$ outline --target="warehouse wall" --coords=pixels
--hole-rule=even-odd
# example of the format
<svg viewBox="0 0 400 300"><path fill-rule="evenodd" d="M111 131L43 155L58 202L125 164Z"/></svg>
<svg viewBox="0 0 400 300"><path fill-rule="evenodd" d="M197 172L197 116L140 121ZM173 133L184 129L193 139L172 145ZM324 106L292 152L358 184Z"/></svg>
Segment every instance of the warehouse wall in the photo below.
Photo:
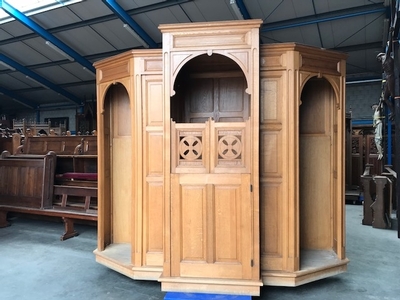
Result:
<svg viewBox="0 0 400 300"><path fill-rule="evenodd" d="M352 120L363 119L372 119L373 112L371 108L372 104L379 102L379 98L381 93L381 82L375 82L371 83L355 84L346 84L346 112L352 111Z"/></svg>
<svg viewBox="0 0 400 300"><path fill-rule="evenodd" d="M39 111L39 123L43 123L46 118L69 118L69 130L74 134L76 130L76 112L75 108L71 108L65 109L59 108L61 109L46 109ZM30 110L25 111L21 111L17 112L13 118L19 120L25 119L28 122L33 122L37 120L38 112Z"/></svg>
<svg viewBox="0 0 400 300"><path fill-rule="evenodd" d="M47 118L68 118L69 122L68 121L69 124L68 129L73 133L75 133L76 128L76 121L75 123L76 115L76 110L74 109L60 109L58 110L49 110L41 111L40 114L40 122L45 122L43 121Z"/></svg>

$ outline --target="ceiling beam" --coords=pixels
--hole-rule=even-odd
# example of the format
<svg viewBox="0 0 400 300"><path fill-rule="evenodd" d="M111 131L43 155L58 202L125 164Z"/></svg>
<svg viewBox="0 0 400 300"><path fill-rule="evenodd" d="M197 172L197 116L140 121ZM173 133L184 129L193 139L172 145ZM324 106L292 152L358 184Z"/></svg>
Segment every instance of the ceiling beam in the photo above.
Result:
<svg viewBox="0 0 400 300"><path fill-rule="evenodd" d="M136 38L142 43L144 47L157 48L158 44L141 28L139 24L134 21L131 17L116 1L112 0L102 0L102 2L108 6L122 21L125 24L130 27L126 29L133 29L132 34L137 34Z"/></svg>
<svg viewBox="0 0 400 300"><path fill-rule="evenodd" d="M382 42L381 41L377 42L374 42L362 44L350 45L351 46L337 47L331 49L334 50L344 52L349 52L360 51L370 49L375 49L377 48L382 49Z"/></svg>
<svg viewBox="0 0 400 300"><path fill-rule="evenodd" d="M118 18L114 13L109 15L103 16L69 24L47 29L48 32L52 34L60 32L64 32L70 30L80 28L86 26L90 26L118 19ZM186 3L194 1L192 0L165 0L167 1L129 10L127 12L130 16L149 12L177 5L180 5ZM35 33L28 33L30 34L20 35L20 36L2 40L0 41L0 45L5 45L11 43L17 42L37 37Z"/></svg>
<svg viewBox="0 0 400 300"><path fill-rule="evenodd" d="M17 70L22 73L26 76L34 80L38 84L53 90L55 92L63 96L71 101L76 104L80 105L82 102L82 100L65 90L56 85L48 80L44 78L27 68L6 56L0 53L0 61L2 61L8 65L9 66Z"/></svg>
<svg viewBox="0 0 400 300"><path fill-rule="evenodd" d="M235 15L237 15L238 19L251 19L250 15L243 1L244 0L230 0L230 4L232 7L234 11Z"/></svg>
<svg viewBox="0 0 400 300"><path fill-rule="evenodd" d="M0 86L0 94L10 97L14 101L19 103L31 109L34 109L38 107L38 104L33 101L26 99L25 98L20 96L13 92ZM1 100L0 98L0 102L1 104Z"/></svg>
<svg viewBox="0 0 400 300"><path fill-rule="evenodd" d="M116 50L105 52L93 54L85 56L84 56L87 60L91 61L95 61L113 56L127 51L132 51L132 47L128 48ZM66 64L71 64L69 63L71 62L66 59L62 60L56 61L51 61L43 63L28 65L24 66L30 69L31 70L43 68L48 67L60 66ZM14 71L10 69L0 70L0 74L5 74L13 72ZM59 84L60 87L63 84ZM0 66L1 64L1 59L0 61Z"/></svg>
<svg viewBox="0 0 400 300"><path fill-rule="evenodd" d="M20 22L35 32L47 41L54 45L61 50L73 58L77 62L87 69L94 73L96 72L95 69L90 62L85 59L79 54L74 50L65 44L57 38L48 32L36 23L30 19L22 13L4 1L0 1L0 7L6 12Z"/></svg>
<svg viewBox="0 0 400 300"><path fill-rule="evenodd" d="M242 14L244 19L251 19L251 18L246 6L245 5L243 0L235 0Z"/></svg>
<svg viewBox="0 0 400 300"><path fill-rule="evenodd" d="M261 32L267 32L280 30L315 24L325 22L339 20L347 18L351 18L364 15L387 12L390 8L385 7L381 4L373 4L369 5L365 5L357 7L346 9L329 12L320 14L297 18L289 20L270 23L263 24L261 27Z"/></svg>

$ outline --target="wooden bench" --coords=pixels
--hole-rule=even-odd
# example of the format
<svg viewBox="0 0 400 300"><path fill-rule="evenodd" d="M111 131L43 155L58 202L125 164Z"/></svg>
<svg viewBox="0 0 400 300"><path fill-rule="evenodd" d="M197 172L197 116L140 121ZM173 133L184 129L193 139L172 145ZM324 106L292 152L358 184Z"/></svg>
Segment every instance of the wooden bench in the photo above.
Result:
<svg viewBox="0 0 400 300"><path fill-rule="evenodd" d="M10 225L7 221L7 212L12 212L17 213L38 215L42 216L59 217L63 220L64 224L64 233L61 235L60 240L63 241L69 238L79 235L79 233L74 230L74 220L80 220L93 221L97 222L97 214L90 214L82 212L77 211L73 211L52 209L37 209L26 207L11 206L5 205L0 204L0 228L5 227Z"/></svg>
<svg viewBox="0 0 400 300"><path fill-rule="evenodd" d="M23 157L13 156L7 151L3 151L0 157L0 205L10 205L40 209L48 208L52 207L54 175L56 163L56 155L53 151L45 155L24 155Z"/></svg>
<svg viewBox="0 0 400 300"><path fill-rule="evenodd" d="M16 133L14 133L10 136L4 137L0 137L0 153L3 151L7 150L8 151L11 153L15 153L17 149L21 144L21 138L20 134Z"/></svg>
<svg viewBox="0 0 400 300"><path fill-rule="evenodd" d="M97 221L97 173L64 173L61 177L66 181L54 185L55 175L58 157L54 151L50 151L47 155L31 154L11 155L7 150L1 154L0 165L0 227L4 227L9 225L7 221L7 213L11 212L56 217L62 218L66 230L60 239L64 240L79 234L74 229L74 220L80 220Z"/></svg>
<svg viewBox="0 0 400 300"><path fill-rule="evenodd" d="M44 155L50 151L54 151L57 156L56 174L62 174L68 172L93 173L97 173L97 136L91 135L85 136L29 136L24 139L24 143L18 149L15 154L17 155L24 154Z"/></svg>
<svg viewBox="0 0 400 300"><path fill-rule="evenodd" d="M86 136L27 136L25 137L23 145L20 146L14 154L39 154L44 155L50 151L54 151L58 155L97 155L97 136L88 135Z"/></svg>
<svg viewBox="0 0 400 300"><path fill-rule="evenodd" d="M60 240L64 240L79 235L74 229L74 219L97 221L97 199L97 187L76 186L62 185L54 185L54 194L56 199L53 203L53 211L57 212L63 219L65 226L65 231ZM84 198L83 203L79 200ZM67 213L67 216L62 214Z"/></svg>
<svg viewBox="0 0 400 300"><path fill-rule="evenodd" d="M22 120L13 120L13 129L15 130L19 129L25 136L29 135L36 135L42 130L49 134L51 130L52 131L56 134L61 136L63 134L62 133L66 132L66 128L65 124L60 123L58 127L52 127L50 121L46 123L30 122L29 122L24 119Z"/></svg>

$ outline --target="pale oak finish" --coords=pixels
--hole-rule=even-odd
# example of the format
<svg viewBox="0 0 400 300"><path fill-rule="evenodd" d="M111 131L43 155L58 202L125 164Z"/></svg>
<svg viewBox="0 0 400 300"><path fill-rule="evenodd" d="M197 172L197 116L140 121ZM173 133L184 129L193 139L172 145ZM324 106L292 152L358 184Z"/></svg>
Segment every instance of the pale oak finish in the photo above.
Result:
<svg viewBox="0 0 400 300"><path fill-rule="evenodd" d="M158 49L144 51L130 51L96 63L99 101L98 109L99 181L99 218L98 247L95 251L97 261L126 275L135 279L156 279L161 275L163 260L163 188L162 147L163 135L162 94L162 66L161 53Z"/></svg>
<svg viewBox="0 0 400 300"><path fill-rule="evenodd" d="M294 286L336 274L345 271L348 261L345 254L344 213L344 105L345 81L345 54L290 43L261 46L260 84L261 88L261 120L260 124L261 146L260 196L261 206L261 271L264 284ZM310 259L314 261L314 267L309 264Z"/></svg>
<svg viewBox="0 0 400 300"><path fill-rule="evenodd" d="M185 108L183 121L203 123L209 118L222 122L225 129L224 134L211 137L214 132L211 126L199 135L198 131L184 137L175 134L169 123L165 122L164 133L164 167L166 171L176 166L183 173L178 175L165 172L165 255L163 273L160 279L164 291L204 291L220 293L238 293L236 288L225 284L230 280L254 296L259 294L260 278L259 245L258 145L259 111L259 27L262 20L248 20L239 22L216 22L160 25L160 29L163 34L164 88L164 117L166 121L174 116L174 100L183 103ZM234 123L246 121L250 115L246 130L248 134L241 142L248 139L251 146L241 156L246 162L239 162L241 168L235 169L235 155L224 156L217 148L228 147L230 152L236 146L235 139L239 140ZM188 151L195 152L200 142L202 154L200 168L187 166L180 168L178 156L173 152L178 150L182 142L187 142ZM212 168L221 163L215 155L218 151L224 163L229 161L230 167L225 165L218 176ZM187 73L188 80L184 81L184 96L180 94L180 76ZM231 185L224 181L233 173L244 173L236 176ZM221 235L227 235L231 229L231 238L222 242ZM190 278L198 279L195 286L188 282ZM216 62L212 68L207 56ZM219 257L221 253L227 251L226 245L232 250ZM187 161L195 162L195 158L186 158ZM216 281L213 285L208 284L212 278ZM230 279L223 282L217 282L221 278ZM215 162L211 166L208 158ZM237 266L236 270L232 269L233 263ZM186 156L180 151L180 157ZM220 260L225 257L222 266ZM235 230L237 225L242 230ZM197 139L198 145L192 142ZM220 62L221 69L217 70Z"/></svg>
<svg viewBox="0 0 400 300"><path fill-rule="evenodd" d="M334 52L290 43L262 46L259 67L258 21L162 25L164 52L144 50L130 52L96 63L99 101L98 111L99 149L99 238L96 260L132 278L156 279L159 275L163 290L259 294L260 278L264 284L295 286L346 271L344 220L344 125L345 55ZM103 103L112 84L123 85L129 97L131 128L131 162L113 169L110 147L117 118L111 115L112 108ZM130 214L130 240L122 244L112 243L113 230L125 230L112 222L111 205L114 200L111 177L126 171L133 188L130 203L123 203ZM242 142L243 156L229 155L230 163L215 155L227 132L231 132L227 149L237 151L236 139ZM241 264L250 259L249 264L237 271L231 263L236 260ZM218 259L226 261L226 268L215 265ZM218 126L223 126L221 135L215 132Z"/></svg>

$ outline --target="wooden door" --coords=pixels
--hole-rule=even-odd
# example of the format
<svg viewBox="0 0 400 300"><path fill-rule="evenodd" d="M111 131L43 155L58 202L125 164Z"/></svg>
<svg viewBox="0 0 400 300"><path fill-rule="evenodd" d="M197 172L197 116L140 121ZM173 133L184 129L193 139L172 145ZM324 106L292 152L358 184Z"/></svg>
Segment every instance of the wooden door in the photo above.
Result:
<svg viewBox="0 0 400 300"><path fill-rule="evenodd" d="M211 120L203 124L178 124L172 123L171 128L172 145L171 204L171 277L177 277L251 279L253 245L252 218L252 198L249 166L249 121L237 123L216 123Z"/></svg>

